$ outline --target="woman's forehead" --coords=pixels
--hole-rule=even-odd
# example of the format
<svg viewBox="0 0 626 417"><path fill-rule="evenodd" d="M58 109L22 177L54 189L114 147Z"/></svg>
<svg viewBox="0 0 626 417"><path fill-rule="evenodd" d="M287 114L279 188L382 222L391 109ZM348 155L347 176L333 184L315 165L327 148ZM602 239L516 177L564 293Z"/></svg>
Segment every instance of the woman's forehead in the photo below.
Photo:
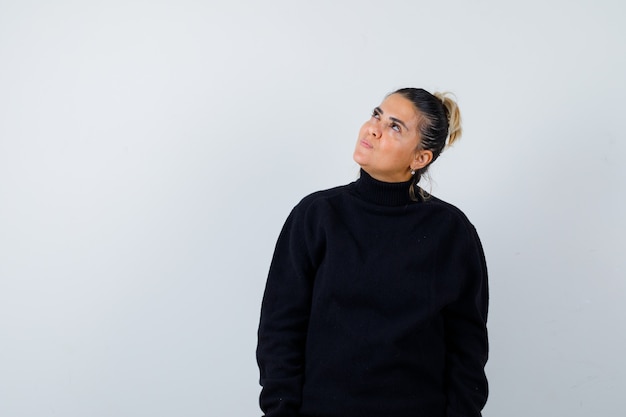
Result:
<svg viewBox="0 0 626 417"><path fill-rule="evenodd" d="M399 94L391 94L385 98L379 107L383 112L384 116L397 118L403 121L407 125L411 124L417 126L420 115L412 102L408 99Z"/></svg>

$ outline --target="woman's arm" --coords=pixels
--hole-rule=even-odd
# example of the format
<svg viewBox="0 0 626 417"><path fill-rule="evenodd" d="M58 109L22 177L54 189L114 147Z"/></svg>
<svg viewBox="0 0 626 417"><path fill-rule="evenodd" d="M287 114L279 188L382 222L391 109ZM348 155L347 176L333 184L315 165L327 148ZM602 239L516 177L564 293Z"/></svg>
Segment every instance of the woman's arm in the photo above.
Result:
<svg viewBox="0 0 626 417"><path fill-rule="evenodd" d="M269 272L262 304L260 322L258 333L257 360L260 371L260 382L263 388L260 397L260 405L266 417L296 417L301 404L301 396L304 373L304 354L311 299L312 283L315 269L308 245L310 236L304 224L304 216L299 216L296 208L288 218L278 239Z"/></svg>
<svg viewBox="0 0 626 417"><path fill-rule="evenodd" d="M444 312L446 343L446 371L447 417L479 417L487 399L488 393L488 385L484 369L488 356L487 316L488 308L488 285L486 264L482 246L474 228L470 225L470 242L455 261L461 261L456 267L463 278L462 291L457 300L446 308Z"/></svg>

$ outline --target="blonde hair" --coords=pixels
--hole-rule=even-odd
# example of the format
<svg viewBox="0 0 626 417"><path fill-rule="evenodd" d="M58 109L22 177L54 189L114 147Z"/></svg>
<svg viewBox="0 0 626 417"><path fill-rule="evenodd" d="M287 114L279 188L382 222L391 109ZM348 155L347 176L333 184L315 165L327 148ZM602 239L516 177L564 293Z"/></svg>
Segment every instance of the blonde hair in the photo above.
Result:
<svg viewBox="0 0 626 417"><path fill-rule="evenodd" d="M462 136L462 121L460 111L457 103L456 103L454 94L449 92L435 92L433 95L441 101L448 119L448 137L446 141L446 146L450 146Z"/></svg>

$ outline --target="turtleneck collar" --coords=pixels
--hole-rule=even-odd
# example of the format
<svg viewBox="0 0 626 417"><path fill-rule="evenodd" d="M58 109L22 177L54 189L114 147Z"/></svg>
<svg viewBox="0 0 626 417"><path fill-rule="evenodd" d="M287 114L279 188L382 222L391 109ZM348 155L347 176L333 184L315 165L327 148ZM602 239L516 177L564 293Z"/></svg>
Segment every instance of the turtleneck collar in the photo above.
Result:
<svg viewBox="0 0 626 417"><path fill-rule="evenodd" d="M383 182L372 177L365 171L361 168L360 173L360 177L355 184L355 189L359 196L365 200L372 203L385 206L399 206L414 203L409 194L409 190L412 180L404 182L393 183Z"/></svg>

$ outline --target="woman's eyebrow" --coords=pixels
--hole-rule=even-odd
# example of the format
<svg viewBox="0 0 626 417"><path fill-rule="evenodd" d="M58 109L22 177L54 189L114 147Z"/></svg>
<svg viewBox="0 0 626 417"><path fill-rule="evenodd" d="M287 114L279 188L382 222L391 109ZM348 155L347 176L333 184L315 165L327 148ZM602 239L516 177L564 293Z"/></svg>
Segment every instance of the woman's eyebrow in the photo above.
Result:
<svg viewBox="0 0 626 417"><path fill-rule="evenodd" d="M406 125L403 121L397 118L393 117L389 117L390 120L399 124L404 127L405 130L409 130ZM384 114L383 110L379 107L374 108L374 112L376 112L382 115Z"/></svg>
<svg viewBox="0 0 626 417"><path fill-rule="evenodd" d="M399 119L398 119L394 117L390 117L389 119L403 126L405 130L409 130L408 129L404 122Z"/></svg>

